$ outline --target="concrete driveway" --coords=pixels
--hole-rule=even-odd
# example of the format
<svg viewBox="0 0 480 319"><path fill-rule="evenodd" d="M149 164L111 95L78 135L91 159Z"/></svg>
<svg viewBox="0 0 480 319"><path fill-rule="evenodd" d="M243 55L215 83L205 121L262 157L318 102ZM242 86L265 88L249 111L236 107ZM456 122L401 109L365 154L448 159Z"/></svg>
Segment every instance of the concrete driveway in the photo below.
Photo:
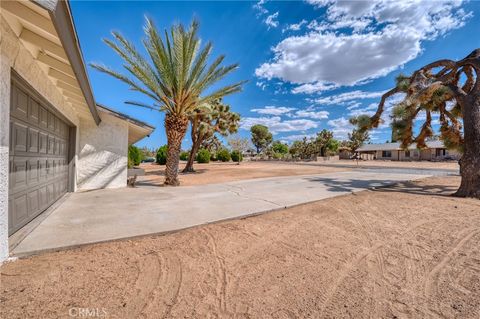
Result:
<svg viewBox="0 0 480 319"><path fill-rule="evenodd" d="M315 175L267 178L232 182L227 183L173 188L155 187L144 187L107 190L99 190L72 194L57 207L12 250L14 255L26 255L47 250L56 250L91 243L172 231L212 222L256 214L363 190L409 180L413 180L433 175L445 175L450 172L422 170L359 169L350 171Z"/></svg>

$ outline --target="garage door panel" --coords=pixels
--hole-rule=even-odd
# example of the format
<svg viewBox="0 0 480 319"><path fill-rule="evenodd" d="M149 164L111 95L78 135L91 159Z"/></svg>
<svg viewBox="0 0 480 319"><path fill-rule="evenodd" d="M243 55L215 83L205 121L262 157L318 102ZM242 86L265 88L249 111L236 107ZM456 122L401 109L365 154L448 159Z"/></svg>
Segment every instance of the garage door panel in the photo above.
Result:
<svg viewBox="0 0 480 319"><path fill-rule="evenodd" d="M27 184L27 160L24 158L14 158L12 165L12 171L10 175L10 181L12 184L12 190L13 192L20 191L26 188Z"/></svg>
<svg viewBox="0 0 480 319"><path fill-rule="evenodd" d="M46 186L43 186L38 189L39 206L41 210L42 210L48 207L48 201L47 190Z"/></svg>
<svg viewBox="0 0 480 319"><path fill-rule="evenodd" d="M17 229L22 225L28 221L28 211L27 196L26 194L22 194L14 197L13 204L13 214L12 225L14 229Z"/></svg>
<svg viewBox="0 0 480 319"><path fill-rule="evenodd" d="M48 129L50 132L54 132L55 128L55 124L54 122L55 118L54 114L49 111L47 111L48 113Z"/></svg>
<svg viewBox="0 0 480 319"><path fill-rule="evenodd" d="M47 142L48 140L47 147L47 154L52 155L54 155L55 151L55 137L52 135L48 135Z"/></svg>
<svg viewBox="0 0 480 319"><path fill-rule="evenodd" d="M48 127L48 112L44 107L40 106L39 113L40 117L39 120L39 124L40 128L45 129L49 128Z"/></svg>
<svg viewBox="0 0 480 319"><path fill-rule="evenodd" d="M28 179L26 184L30 187L37 186L39 183L39 169L38 171L39 165L39 160L38 158L35 158L28 160L27 175Z"/></svg>
<svg viewBox="0 0 480 319"><path fill-rule="evenodd" d="M39 123L39 115L40 110L39 109L40 107L38 102L32 99L30 99L28 115L28 119L29 123L31 123L35 125L38 125Z"/></svg>
<svg viewBox="0 0 480 319"><path fill-rule="evenodd" d="M28 214L30 218L32 218L36 216L36 215L40 210L39 193L38 189L37 189L28 193L27 197L28 199Z"/></svg>
<svg viewBox="0 0 480 319"><path fill-rule="evenodd" d="M31 153L38 153L39 139L39 131L36 129L29 127L28 130L28 152Z"/></svg>
<svg viewBox="0 0 480 319"><path fill-rule="evenodd" d="M25 92L20 89L14 86L12 94L13 96L11 108L11 114L15 116L17 118L23 120L27 120L28 116L28 96Z"/></svg>
<svg viewBox="0 0 480 319"><path fill-rule="evenodd" d="M12 122L13 128L12 127L13 139L13 149L15 153L15 154L24 153L27 151L27 137L28 127L25 125L18 122Z"/></svg>
<svg viewBox="0 0 480 319"><path fill-rule="evenodd" d="M69 127L54 110L35 93L31 93L20 84L21 89L14 80L12 86L12 92L10 126L10 137L9 178L9 236L41 213L67 192L68 178L68 139Z"/></svg>

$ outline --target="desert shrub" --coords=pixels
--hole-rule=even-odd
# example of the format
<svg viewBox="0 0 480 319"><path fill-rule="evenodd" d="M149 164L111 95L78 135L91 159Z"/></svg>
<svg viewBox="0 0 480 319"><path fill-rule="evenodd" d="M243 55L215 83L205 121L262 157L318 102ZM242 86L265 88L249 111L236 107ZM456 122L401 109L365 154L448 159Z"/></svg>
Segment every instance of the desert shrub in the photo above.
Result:
<svg viewBox="0 0 480 319"><path fill-rule="evenodd" d="M240 151L236 150L232 151L231 155L231 159L235 162L241 162L243 160L243 156Z"/></svg>
<svg viewBox="0 0 480 319"><path fill-rule="evenodd" d="M142 154L139 148L133 145L130 145L128 149L128 158L131 163L132 166L136 166L140 164L142 160Z"/></svg>
<svg viewBox="0 0 480 319"><path fill-rule="evenodd" d="M167 160L167 154L168 146L166 145L162 146L157 150L156 158L156 162L161 165L165 165Z"/></svg>
<svg viewBox="0 0 480 319"><path fill-rule="evenodd" d="M209 163L210 159L210 152L206 149L200 149L197 153L196 159L198 163Z"/></svg>
<svg viewBox="0 0 480 319"><path fill-rule="evenodd" d="M180 154L180 160L184 160L184 161L188 160L189 154L189 152L183 151Z"/></svg>
<svg viewBox="0 0 480 319"><path fill-rule="evenodd" d="M273 154L272 152L272 158L275 159L282 159L284 155L284 154L278 152L274 152Z"/></svg>
<svg viewBox="0 0 480 319"><path fill-rule="evenodd" d="M128 169L134 168L132 167L134 166L133 162L129 156L128 159L127 165Z"/></svg>
<svg viewBox="0 0 480 319"><path fill-rule="evenodd" d="M217 155L217 159L223 162L227 162L230 161L231 158L230 153L227 149L222 149L218 151L216 155Z"/></svg>

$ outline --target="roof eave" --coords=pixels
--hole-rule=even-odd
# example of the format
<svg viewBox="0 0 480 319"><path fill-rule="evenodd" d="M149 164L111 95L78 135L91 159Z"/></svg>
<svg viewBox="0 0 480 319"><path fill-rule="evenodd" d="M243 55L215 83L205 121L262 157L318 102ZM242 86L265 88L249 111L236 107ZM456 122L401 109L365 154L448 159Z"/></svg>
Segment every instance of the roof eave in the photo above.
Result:
<svg viewBox="0 0 480 319"><path fill-rule="evenodd" d="M89 79L86 70L85 65L77 37L68 1L64 0L33 0L33 2L48 11L53 24L74 72L91 114L97 126L101 121L93 95Z"/></svg>

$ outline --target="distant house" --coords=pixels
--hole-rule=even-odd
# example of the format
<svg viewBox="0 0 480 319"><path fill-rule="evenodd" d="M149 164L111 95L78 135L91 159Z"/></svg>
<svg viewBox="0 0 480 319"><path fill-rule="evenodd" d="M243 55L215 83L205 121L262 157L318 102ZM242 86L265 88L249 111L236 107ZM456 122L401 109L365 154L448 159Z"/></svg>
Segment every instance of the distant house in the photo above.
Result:
<svg viewBox="0 0 480 319"><path fill-rule="evenodd" d="M403 161L426 160L436 160L455 159L459 159L461 155L458 151L452 150L448 150L444 145L442 141L430 141L426 143L428 148L422 149L417 149L415 144L411 145L408 149L402 149L400 142L377 144L366 144L359 148L357 151L362 159L367 160L376 160L374 159L383 160Z"/></svg>

